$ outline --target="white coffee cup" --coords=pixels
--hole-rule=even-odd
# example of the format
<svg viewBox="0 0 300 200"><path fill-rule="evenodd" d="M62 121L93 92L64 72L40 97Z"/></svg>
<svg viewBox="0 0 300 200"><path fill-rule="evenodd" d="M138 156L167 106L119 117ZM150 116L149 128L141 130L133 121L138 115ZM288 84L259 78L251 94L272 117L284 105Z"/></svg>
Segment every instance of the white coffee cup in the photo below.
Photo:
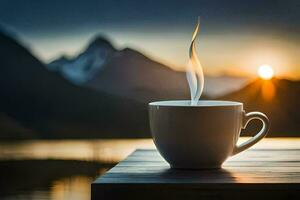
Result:
<svg viewBox="0 0 300 200"><path fill-rule="evenodd" d="M269 120L263 113L257 112L251 112L246 114L243 108L243 104L239 102L227 101L204 101L200 100L197 105L191 105L189 100L176 101L162 101L149 103L149 112L151 133L155 144L162 157L170 164L171 168L194 169L220 168L222 164L227 158L247 149L263 138L267 134L269 127ZM262 129L253 137L237 147L237 142L242 128L243 130L251 119L259 119L263 124Z"/></svg>

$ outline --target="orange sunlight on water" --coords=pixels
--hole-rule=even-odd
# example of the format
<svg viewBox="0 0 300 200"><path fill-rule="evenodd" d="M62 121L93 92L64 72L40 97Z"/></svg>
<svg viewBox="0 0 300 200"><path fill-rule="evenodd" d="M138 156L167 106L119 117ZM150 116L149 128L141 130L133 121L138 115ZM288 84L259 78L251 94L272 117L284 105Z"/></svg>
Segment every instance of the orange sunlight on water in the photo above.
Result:
<svg viewBox="0 0 300 200"><path fill-rule="evenodd" d="M115 140L106 139L104 140L51 140L47 141L43 140L21 141L15 142L0 142L0 161L11 160L36 160L41 159L46 161L48 159L71 160L96 161L118 162L123 159L129 154L137 148L155 148L152 139L137 139L127 140L129 139ZM64 199L69 200L75 200L79 199L88 200L91 194L90 189L91 184L95 177L85 174L78 173L73 175L58 177L53 180L49 179L49 183L46 181L50 188L34 188L26 194L24 191L17 191L13 199L39 199L60 200ZM294 149L300 147L300 138L277 138L265 138L254 146L258 149L268 149L271 147L277 149ZM53 170L42 169L47 173L56 173L59 168L52 165ZM230 158L232 160L244 158L242 153L238 155ZM107 169L107 167L103 168L99 166L99 174L103 174ZM249 139L249 137L241 137L238 142L239 144ZM35 182L44 180L34 176L36 172L32 172L32 179L36 178ZM246 172L241 171L236 174L231 174L231 176L237 177ZM239 179L238 179L235 181L244 181ZM23 181L26 185L29 183Z"/></svg>
<svg viewBox="0 0 300 200"><path fill-rule="evenodd" d="M152 139L101 139L97 140L41 140L23 141L12 143L0 142L0 160L13 159L50 159L69 160L73 160L96 161L106 163L114 163L119 161L123 159L137 148L155 148Z"/></svg>
<svg viewBox="0 0 300 200"><path fill-rule="evenodd" d="M58 200L72 199L73 200L90 199L90 184L93 180L93 178L84 176L76 176L74 177L64 178L56 181L54 182L50 192L51 194L51 199Z"/></svg>
<svg viewBox="0 0 300 200"><path fill-rule="evenodd" d="M123 159L138 148L151 149L155 148L152 139L99 139L97 140L48 140L50 141L44 140L23 141L12 143L0 142L0 160L40 159L48 159L71 160L96 161L106 163L113 163L118 162ZM290 140L297 141L297 144L300 144L300 138L285 138L280 140L280 142L275 138L265 138L263 141L255 145L258 148L269 148L270 144L274 148L280 148L282 147L289 148L291 144ZM239 143L246 141L250 137L241 137L238 142ZM291 148L295 148L293 145Z"/></svg>

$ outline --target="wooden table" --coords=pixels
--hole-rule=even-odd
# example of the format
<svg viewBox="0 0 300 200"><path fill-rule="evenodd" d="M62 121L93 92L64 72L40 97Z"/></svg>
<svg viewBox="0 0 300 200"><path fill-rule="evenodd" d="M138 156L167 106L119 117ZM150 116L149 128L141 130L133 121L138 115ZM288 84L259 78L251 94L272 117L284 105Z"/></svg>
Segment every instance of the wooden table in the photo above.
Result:
<svg viewBox="0 0 300 200"><path fill-rule="evenodd" d="M95 181L92 185L92 200L109 199L182 199L186 200L191 199L252 199L295 199L300 200L300 144L298 139L298 143L286 147L283 140L283 146L274 146L270 145L265 148L253 148L228 159L220 170L204 170L200 171L190 170L174 170L169 168L169 166L163 159L156 150L137 150L128 157Z"/></svg>

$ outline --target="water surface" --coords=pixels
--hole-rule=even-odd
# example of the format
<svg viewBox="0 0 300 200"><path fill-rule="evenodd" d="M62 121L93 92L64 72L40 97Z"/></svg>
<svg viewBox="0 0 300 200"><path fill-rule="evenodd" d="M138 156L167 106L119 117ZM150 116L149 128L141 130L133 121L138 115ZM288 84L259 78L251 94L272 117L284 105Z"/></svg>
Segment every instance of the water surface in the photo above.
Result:
<svg viewBox="0 0 300 200"><path fill-rule="evenodd" d="M40 140L36 140L12 142L0 142L0 199L9 200L21 199L30 200L78 200L86 200L90 199L90 184L98 176L104 173L116 163L125 157L137 148L155 148L151 139L135 139L133 140Z"/></svg>
<svg viewBox="0 0 300 200"><path fill-rule="evenodd" d="M12 142L0 142L0 199L9 200L21 199L30 200L39 200L43 199L48 200L86 200L90 199L90 184L98 176L102 174L137 148L155 148L151 139L105 140L36 140ZM279 140L275 138L267 138L257 144L256 148L264 149L275 148L279 149L283 148L287 149L300 147L300 138L288 138ZM243 138L238 141L241 143L249 138Z"/></svg>

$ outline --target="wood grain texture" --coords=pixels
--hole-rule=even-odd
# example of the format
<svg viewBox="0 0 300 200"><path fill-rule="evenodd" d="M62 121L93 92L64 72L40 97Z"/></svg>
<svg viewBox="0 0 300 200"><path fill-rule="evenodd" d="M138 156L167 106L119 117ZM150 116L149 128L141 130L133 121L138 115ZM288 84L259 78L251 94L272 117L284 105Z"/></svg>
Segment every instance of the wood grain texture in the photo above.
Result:
<svg viewBox="0 0 300 200"><path fill-rule="evenodd" d="M300 145L299 148L291 148L281 149L269 147L268 149L261 149L253 148L228 159L223 165L222 169L216 170L174 170L169 168L169 166L163 159L156 150L137 150L128 157L95 181L92 185L92 199L113 199L117 198L134 199L200 199L265 199L269 198L274 199L300 199Z"/></svg>

